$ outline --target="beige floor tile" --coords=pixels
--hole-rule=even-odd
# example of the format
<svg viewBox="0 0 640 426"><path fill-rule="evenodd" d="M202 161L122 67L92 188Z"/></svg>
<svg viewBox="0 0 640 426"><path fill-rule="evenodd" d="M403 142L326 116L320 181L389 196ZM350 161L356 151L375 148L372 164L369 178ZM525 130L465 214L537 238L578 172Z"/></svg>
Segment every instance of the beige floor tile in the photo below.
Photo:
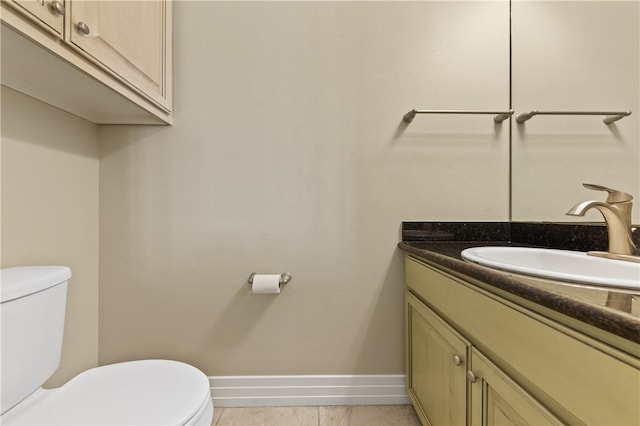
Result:
<svg viewBox="0 0 640 426"><path fill-rule="evenodd" d="M318 407L244 407L242 408L225 408L222 412L217 422L217 426L317 426L319 422L318 419Z"/></svg>
<svg viewBox="0 0 640 426"><path fill-rule="evenodd" d="M319 425L324 426L344 425L353 426L420 426L420 422L412 406L408 405L380 405L378 406L335 406L319 407Z"/></svg>
<svg viewBox="0 0 640 426"><path fill-rule="evenodd" d="M219 419L224 409L225 408L222 408L214 407L214 414L213 419L211 424L212 426L217 425Z"/></svg>

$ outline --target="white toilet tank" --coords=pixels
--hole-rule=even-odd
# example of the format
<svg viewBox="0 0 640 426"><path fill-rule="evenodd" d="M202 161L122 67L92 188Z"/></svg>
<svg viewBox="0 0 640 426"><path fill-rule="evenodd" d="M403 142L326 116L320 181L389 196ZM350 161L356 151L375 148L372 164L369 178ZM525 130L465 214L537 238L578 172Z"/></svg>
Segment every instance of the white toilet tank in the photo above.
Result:
<svg viewBox="0 0 640 426"><path fill-rule="evenodd" d="M62 348L67 282L71 276L71 270L64 266L33 266L2 269L0 277L0 299L1 353L0 364L1 388L0 408L3 413L35 391L58 369Z"/></svg>

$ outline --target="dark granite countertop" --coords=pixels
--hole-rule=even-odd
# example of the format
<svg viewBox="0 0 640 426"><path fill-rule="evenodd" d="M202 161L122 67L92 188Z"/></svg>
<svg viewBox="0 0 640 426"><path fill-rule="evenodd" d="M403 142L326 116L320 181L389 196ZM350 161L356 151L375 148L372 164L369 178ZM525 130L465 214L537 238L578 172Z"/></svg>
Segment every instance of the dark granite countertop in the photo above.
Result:
<svg viewBox="0 0 640 426"><path fill-rule="evenodd" d="M628 313L604 306L608 291L577 286L559 284L550 280L542 280L496 270L462 260L461 251L470 247L495 245L532 246L546 246L542 244L529 244L521 238L516 242L511 241L510 235L504 236L504 230L491 224L491 228L498 229L498 234L491 232L481 232L483 238L490 237L483 241L467 235L460 239L461 234L456 231L452 232L447 228L446 232L441 232L429 225L423 226L428 231L417 238L416 222L403 224L403 242L399 243L399 248L417 258L443 267L487 284L487 289L495 288L504 293L515 296L516 301L522 299L542 308L546 308L568 317L636 343L640 343L640 296L634 296L632 312ZM427 235L435 233L437 237L432 239ZM441 222L435 228L442 228Z"/></svg>

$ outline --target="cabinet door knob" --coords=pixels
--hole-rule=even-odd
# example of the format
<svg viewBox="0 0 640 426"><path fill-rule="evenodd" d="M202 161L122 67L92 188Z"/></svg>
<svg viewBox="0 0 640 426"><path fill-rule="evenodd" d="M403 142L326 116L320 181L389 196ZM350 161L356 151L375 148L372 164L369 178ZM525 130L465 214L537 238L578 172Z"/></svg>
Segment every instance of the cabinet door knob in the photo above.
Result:
<svg viewBox="0 0 640 426"><path fill-rule="evenodd" d="M78 31L82 34L87 35L90 33L90 30L87 24L81 21L77 23L76 27Z"/></svg>
<svg viewBox="0 0 640 426"><path fill-rule="evenodd" d="M456 366L461 366L463 362L460 356L456 354L456 355L453 356L453 361Z"/></svg>
<svg viewBox="0 0 640 426"><path fill-rule="evenodd" d="M66 12L66 10L64 6L60 1L55 0L50 2L50 7L53 12L59 15L64 16Z"/></svg>
<svg viewBox="0 0 640 426"><path fill-rule="evenodd" d="M477 376L473 371L469 370L468 370L466 375L469 382L474 383L477 381Z"/></svg>

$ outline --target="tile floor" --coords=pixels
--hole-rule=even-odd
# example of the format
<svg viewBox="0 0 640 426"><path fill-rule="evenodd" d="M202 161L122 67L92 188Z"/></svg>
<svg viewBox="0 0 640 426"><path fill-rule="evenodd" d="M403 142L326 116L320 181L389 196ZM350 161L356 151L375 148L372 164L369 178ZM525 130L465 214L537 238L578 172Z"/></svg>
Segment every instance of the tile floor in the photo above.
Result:
<svg viewBox="0 0 640 426"><path fill-rule="evenodd" d="M368 426L420 426L420 421L411 405L381 405L377 406L331 406L309 407L254 407L232 408L216 408L214 412L214 419L212 425L219 426L322 426L335 425Z"/></svg>

